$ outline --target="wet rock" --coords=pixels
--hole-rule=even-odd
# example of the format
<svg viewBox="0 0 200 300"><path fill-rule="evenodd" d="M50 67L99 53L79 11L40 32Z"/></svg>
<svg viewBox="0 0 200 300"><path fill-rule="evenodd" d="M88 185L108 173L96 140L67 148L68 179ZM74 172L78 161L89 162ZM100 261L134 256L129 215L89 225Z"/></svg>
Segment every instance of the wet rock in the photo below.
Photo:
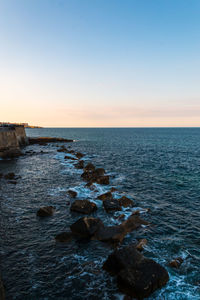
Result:
<svg viewBox="0 0 200 300"><path fill-rule="evenodd" d="M11 172L7 174L3 177L6 179L11 180L16 178L16 177L15 173Z"/></svg>
<svg viewBox="0 0 200 300"><path fill-rule="evenodd" d="M104 201L105 200L111 200L112 198L112 193L111 192L107 192L103 194L102 194L97 197L97 199Z"/></svg>
<svg viewBox="0 0 200 300"><path fill-rule="evenodd" d="M76 200L71 206L70 210L76 212L85 214L89 214L95 211L96 209L97 211L97 207L96 204L87 200Z"/></svg>
<svg viewBox="0 0 200 300"><path fill-rule="evenodd" d="M0 173L0 179L3 178L4 174L3 176L3 173Z"/></svg>
<svg viewBox="0 0 200 300"><path fill-rule="evenodd" d="M117 189L113 187L112 187L110 191L112 193L117 191Z"/></svg>
<svg viewBox="0 0 200 300"><path fill-rule="evenodd" d="M30 145L35 144L46 145L48 143L63 142L73 142L73 140L61 138L49 137L37 137L31 138L33 137L29 138L31 137L28 138L29 142Z"/></svg>
<svg viewBox="0 0 200 300"><path fill-rule="evenodd" d="M0 300L5 300L5 290L2 279L1 278L0 276Z"/></svg>
<svg viewBox="0 0 200 300"><path fill-rule="evenodd" d="M96 170L95 168L95 173L97 177L102 176L105 174L105 169L103 168L97 168Z"/></svg>
<svg viewBox="0 0 200 300"><path fill-rule="evenodd" d="M55 240L62 243L71 241L73 236L71 232L63 232L59 234L55 237Z"/></svg>
<svg viewBox="0 0 200 300"><path fill-rule="evenodd" d="M79 152L77 152L76 155L77 158L79 159L85 156L81 153Z"/></svg>
<svg viewBox="0 0 200 300"><path fill-rule="evenodd" d="M75 160L76 160L78 159L70 156L65 156L64 159Z"/></svg>
<svg viewBox="0 0 200 300"><path fill-rule="evenodd" d="M122 214L118 216L113 217L116 218L114 219L121 220L125 218L125 214Z"/></svg>
<svg viewBox="0 0 200 300"><path fill-rule="evenodd" d="M47 206L45 207L41 207L37 212L37 216L41 217L52 216L55 210L56 209L52 206Z"/></svg>
<svg viewBox="0 0 200 300"><path fill-rule="evenodd" d="M81 160L76 164L75 165L74 164L75 168L79 169L83 169L84 167L84 162L85 161Z"/></svg>
<svg viewBox="0 0 200 300"><path fill-rule="evenodd" d="M133 207L134 206L134 202L130 199L125 196L124 196L119 199L118 200L121 206L126 207Z"/></svg>
<svg viewBox="0 0 200 300"><path fill-rule="evenodd" d="M120 226L122 226L125 230L127 233L132 232L132 231L137 229L138 228L142 226L140 225L146 225L150 224L146 221L142 219L137 215L133 214L135 215L131 215L126 221L122 222Z"/></svg>
<svg viewBox="0 0 200 300"><path fill-rule="evenodd" d="M13 184L16 185L17 183L17 181L15 180L9 180L8 182L9 184Z"/></svg>
<svg viewBox="0 0 200 300"><path fill-rule="evenodd" d="M75 198L77 196L77 192L72 190L68 190L67 193L71 196L69 197Z"/></svg>
<svg viewBox="0 0 200 300"><path fill-rule="evenodd" d="M104 185L108 185L109 183L109 176L107 175L105 176L101 176L96 179L96 183Z"/></svg>
<svg viewBox="0 0 200 300"><path fill-rule="evenodd" d="M136 244L136 249L139 251L143 251L144 249L144 247L147 243L147 239L141 239L140 241L139 239L137 246Z"/></svg>
<svg viewBox="0 0 200 300"><path fill-rule="evenodd" d="M83 217L76 221L75 223L70 226L72 233L81 237L89 238L93 236L94 235L96 231L98 231L101 226L104 226L102 221L98 218L88 217Z"/></svg>
<svg viewBox="0 0 200 300"><path fill-rule="evenodd" d="M105 207L106 212L116 211L120 211L121 209L121 207L118 200L114 199L107 199L109 200L104 200L103 203L104 209Z"/></svg>
<svg viewBox="0 0 200 300"><path fill-rule="evenodd" d="M113 253L109 255L106 261L103 266L103 269L109 272L113 275L117 275L117 281L120 291L130 296L138 299L142 299L149 296L157 289L165 285L169 279L169 276L167 272L162 266L151 259L145 258L141 253L137 251L134 245L130 245L114 251Z"/></svg>
<svg viewBox="0 0 200 300"><path fill-rule="evenodd" d="M95 167L92 163L88 163L84 169L84 171L94 171L95 169Z"/></svg>
<svg viewBox="0 0 200 300"><path fill-rule="evenodd" d="M119 225L117 226L105 226L100 227L100 228L96 233L94 237L94 239L105 242L120 243L122 242L126 234L126 233L123 228Z"/></svg>
<svg viewBox="0 0 200 300"><path fill-rule="evenodd" d="M176 258L169 263L169 266L173 268L177 268L178 269L181 265L183 263L183 259L181 257L177 257L179 258Z"/></svg>

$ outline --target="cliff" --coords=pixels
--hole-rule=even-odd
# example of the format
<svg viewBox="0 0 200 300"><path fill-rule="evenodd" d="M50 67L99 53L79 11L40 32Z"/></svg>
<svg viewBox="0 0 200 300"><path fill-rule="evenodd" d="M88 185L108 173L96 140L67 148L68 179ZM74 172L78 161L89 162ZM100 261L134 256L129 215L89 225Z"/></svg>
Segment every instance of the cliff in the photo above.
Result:
<svg viewBox="0 0 200 300"><path fill-rule="evenodd" d="M1 127L0 130L0 157L4 158L5 157L12 157L19 156L21 153L20 146L23 145L27 144L28 140L26 136L25 130L23 126L18 126L16 127L10 126L6 127Z"/></svg>

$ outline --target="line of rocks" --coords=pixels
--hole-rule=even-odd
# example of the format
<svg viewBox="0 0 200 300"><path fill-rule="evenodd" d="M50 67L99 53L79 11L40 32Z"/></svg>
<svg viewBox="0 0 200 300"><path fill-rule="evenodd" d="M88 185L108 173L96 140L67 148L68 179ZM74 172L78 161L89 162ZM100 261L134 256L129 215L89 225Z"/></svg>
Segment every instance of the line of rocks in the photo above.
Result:
<svg viewBox="0 0 200 300"><path fill-rule="evenodd" d="M117 283L119 290L127 295L140 299L147 297L157 289L162 287L168 282L169 278L168 272L161 265L150 259L146 258L140 253L148 241L143 238L139 243L122 247L113 251L108 257L103 266L104 270L117 277ZM98 240L104 242L108 242L117 245L121 244L125 236L132 231L137 229L142 225L149 225L147 221L141 219L137 211L119 225L111 226L105 226L101 219L92 217L82 217L70 226L70 231L60 233L55 237L56 241L63 242L68 242L74 239L83 239ZM93 189L93 183L108 185L110 181L103 168L96 168L93 164L89 163L84 168L83 154L62 146L56 151L65 153L75 156L73 157L66 155L64 158L76 161L75 168L84 170L80 178L87 182L86 187ZM98 200L102 200L104 208L106 212L119 211L124 207L133 207L135 202L124 196L119 199L114 199L112 193L116 189L110 189L112 190L97 197ZM71 205L70 210L77 213L90 214L98 209L96 204L88 200L75 200ZM39 208L37 215L41 217L53 215L55 208L51 206ZM76 198L77 194L74 190L69 190L68 193L71 198Z"/></svg>

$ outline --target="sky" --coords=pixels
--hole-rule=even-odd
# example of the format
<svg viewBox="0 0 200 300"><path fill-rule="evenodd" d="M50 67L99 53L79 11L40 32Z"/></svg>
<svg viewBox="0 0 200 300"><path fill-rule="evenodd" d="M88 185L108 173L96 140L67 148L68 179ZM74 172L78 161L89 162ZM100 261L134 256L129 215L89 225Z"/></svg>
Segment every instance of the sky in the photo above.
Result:
<svg viewBox="0 0 200 300"><path fill-rule="evenodd" d="M200 127L200 0L0 0L0 121L21 122L48 127L186 127Z"/></svg>

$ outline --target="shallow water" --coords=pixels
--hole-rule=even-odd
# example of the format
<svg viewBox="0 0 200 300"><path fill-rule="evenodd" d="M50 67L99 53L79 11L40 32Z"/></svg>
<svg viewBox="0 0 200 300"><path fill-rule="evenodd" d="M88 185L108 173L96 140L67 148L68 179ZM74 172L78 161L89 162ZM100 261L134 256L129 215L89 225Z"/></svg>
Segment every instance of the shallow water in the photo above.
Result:
<svg viewBox="0 0 200 300"><path fill-rule="evenodd" d="M86 242L74 241L68 244L57 244L54 239L55 235L67 229L80 215L70 213L69 207L70 200L66 192L69 188L77 191L79 199L89 199L97 203L98 209L93 215L101 218L105 224L117 224L112 214L107 214L102 207L101 201L94 200L98 194L108 190L112 186L118 188L121 193L132 197L136 205L141 211L142 217L150 222L151 226L144 227L128 235L122 244L128 244L139 238L147 238L148 244L144 251L144 255L154 259L166 267L170 275L170 281L163 289L154 293L150 299L200 299L200 277L199 273L200 255L200 128L130 129L48 129L27 129L27 136L53 136L76 139L76 143L71 143L73 149L84 153L86 162L90 161L99 167L104 167L111 176L111 183L109 187L97 186L98 193L85 188L85 184L80 177L81 171L73 168L73 161L64 161L64 154L57 152L56 145L40 146L29 146L25 149L37 151L37 155L24 156L13 160L0 161L0 173L14 172L21 177L16 185L9 184L6 180L0 180L0 213L1 223L0 232L1 238L0 242L1 270L7 293L7 299L122 299L122 295L117 291L115 279L111 277L101 269L103 263L112 249L108 245L96 241ZM52 205L56 207L55 216L42 220L36 217L36 212L39 206ZM170 260L179 256L183 257L184 261L179 270L170 269L167 265ZM125 213L128 217L134 209L125 209ZM41 150L49 153L40 154ZM121 194L115 193L116 199ZM150 207L150 212L145 211Z"/></svg>

